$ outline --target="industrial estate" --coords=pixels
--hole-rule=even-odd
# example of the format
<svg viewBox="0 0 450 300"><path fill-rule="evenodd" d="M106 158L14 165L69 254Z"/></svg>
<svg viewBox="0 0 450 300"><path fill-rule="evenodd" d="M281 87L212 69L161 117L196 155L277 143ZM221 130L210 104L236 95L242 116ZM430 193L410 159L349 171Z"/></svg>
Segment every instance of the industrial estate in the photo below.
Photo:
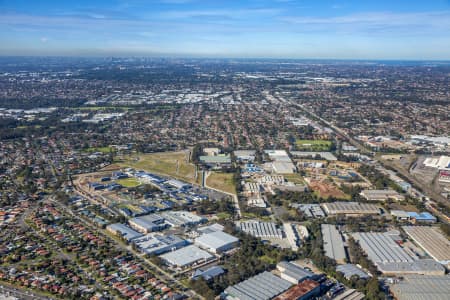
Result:
<svg viewBox="0 0 450 300"><path fill-rule="evenodd" d="M450 65L426 64L335 62L173 59L70 59L0 58L0 295L21 299L218 299L236 300L295 299L450 299L450 131Z"/></svg>

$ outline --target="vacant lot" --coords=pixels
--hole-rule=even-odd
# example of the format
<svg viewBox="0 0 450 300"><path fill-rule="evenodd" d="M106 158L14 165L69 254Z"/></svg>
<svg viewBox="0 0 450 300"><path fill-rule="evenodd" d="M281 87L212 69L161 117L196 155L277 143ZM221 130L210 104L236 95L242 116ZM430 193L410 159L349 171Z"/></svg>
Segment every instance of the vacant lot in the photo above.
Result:
<svg viewBox="0 0 450 300"><path fill-rule="evenodd" d="M211 172L207 178L206 181L206 185L210 187L214 188L218 190L233 194L236 194L236 189L235 184L233 178L233 173L227 173Z"/></svg>
<svg viewBox="0 0 450 300"><path fill-rule="evenodd" d="M115 162L121 167L130 167L139 170L143 170L159 174L166 175L182 180L193 183L195 182L195 166L189 162L189 152L182 151L180 152L166 152L146 154L134 155L129 156Z"/></svg>
<svg viewBox="0 0 450 300"><path fill-rule="evenodd" d="M326 199L330 197L334 197L340 199L350 199L350 196L344 193L337 187L330 183L322 182L314 180L312 180L309 185L312 190L316 193L322 198Z"/></svg>
<svg viewBox="0 0 450 300"><path fill-rule="evenodd" d="M285 179L289 182L293 182L292 183L301 185L305 184L305 182L303 178L300 174L296 173L292 173L294 174L285 174L283 175Z"/></svg>
<svg viewBox="0 0 450 300"><path fill-rule="evenodd" d="M296 140L296 146L298 150L311 151L329 151L333 142L326 140Z"/></svg>

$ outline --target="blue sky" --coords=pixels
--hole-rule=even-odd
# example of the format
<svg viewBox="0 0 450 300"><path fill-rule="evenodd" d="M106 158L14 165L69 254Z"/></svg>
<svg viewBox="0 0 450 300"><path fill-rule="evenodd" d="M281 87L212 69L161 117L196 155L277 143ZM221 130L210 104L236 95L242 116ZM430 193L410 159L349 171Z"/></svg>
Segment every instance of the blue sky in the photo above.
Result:
<svg viewBox="0 0 450 300"><path fill-rule="evenodd" d="M450 59L450 0L407 1L401 0L356 1L300 0L113 0L66 0L0 0L0 55L131 55L144 56L163 55L221 57L317 58L363 59Z"/></svg>

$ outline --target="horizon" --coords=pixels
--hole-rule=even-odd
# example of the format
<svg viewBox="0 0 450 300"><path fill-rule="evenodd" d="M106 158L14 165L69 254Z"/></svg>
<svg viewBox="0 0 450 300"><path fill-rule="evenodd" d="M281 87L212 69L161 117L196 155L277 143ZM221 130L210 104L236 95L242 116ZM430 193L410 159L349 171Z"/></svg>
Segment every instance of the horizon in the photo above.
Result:
<svg viewBox="0 0 450 300"><path fill-rule="evenodd" d="M450 61L450 1L442 0L425 3L421 1L340 1L306 1L278 0L212 1L190 0L124 0L108 1L104 0L90 1L85 0L69 3L46 0L39 3L28 3L24 0L13 1L0 1L0 37L3 42L0 48L0 56L149 57L206 58L356 60Z"/></svg>

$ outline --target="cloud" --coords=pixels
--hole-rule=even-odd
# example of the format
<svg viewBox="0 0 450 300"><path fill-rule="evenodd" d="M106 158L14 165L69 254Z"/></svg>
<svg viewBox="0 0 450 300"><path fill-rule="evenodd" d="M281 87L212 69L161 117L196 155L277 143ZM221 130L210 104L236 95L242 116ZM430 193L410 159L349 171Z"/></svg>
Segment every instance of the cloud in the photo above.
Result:
<svg viewBox="0 0 450 300"><path fill-rule="evenodd" d="M41 37L40 41L43 43L46 43L48 40L48 38L46 37Z"/></svg>

